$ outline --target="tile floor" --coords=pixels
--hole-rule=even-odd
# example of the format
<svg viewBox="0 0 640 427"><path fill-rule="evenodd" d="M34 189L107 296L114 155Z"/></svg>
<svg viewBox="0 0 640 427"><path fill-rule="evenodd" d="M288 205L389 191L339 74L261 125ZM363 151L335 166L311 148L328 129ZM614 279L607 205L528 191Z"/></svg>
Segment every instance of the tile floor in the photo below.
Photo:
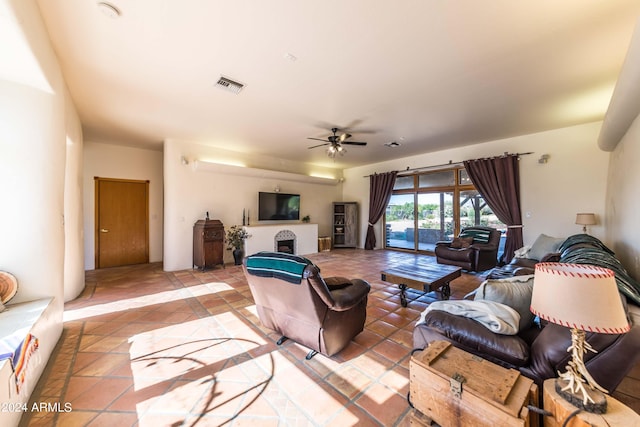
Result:
<svg viewBox="0 0 640 427"><path fill-rule="evenodd" d="M366 329L338 355L328 358L319 354L309 361L304 360L307 349L289 340L279 347L274 343L280 336L260 325L241 267L232 265L205 272L187 270L169 273L162 271L161 263L90 271L86 273L86 289L81 296L65 305L63 335L32 397L32 401L70 404L72 411L25 413L20 424L24 426L240 426L244 425L315 426L403 426L408 425L408 366L413 326L421 311L439 295L414 293L408 307L401 308L397 286L380 281L380 271L393 264L414 259L415 255L389 251L369 251L344 249L308 256L321 267L323 276L362 277L371 283ZM465 274L452 282L452 297L460 297L479 283L480 278Z"/></svg>
<svg viewBox="0 0 640 427"><path fill-rule="evenodd" d="M278 335L260 325L241 267L232 265L205 272L190 270L167 273L159 263L86 272L86 288L81 296L65 305L63 334L32 397L31 402L57 403L61 409L70 404L71 411L28 413L23 416L20 426L247 426L409 426L409 408L406 400L413 327L421 311L439 295L413 292L408 308L401 307L397 286L380 281L380 270L398 263L415 260L416 255L401 252L340 249L308 256L322 269L323 277L335 275L364 278L371 284L365 330L339 354L330 359L318 354L308 362L304 358L308 350L289 340L277 347ZM464 275L452 282L452 298L461 298L481 282L483 275Z"/></svg>

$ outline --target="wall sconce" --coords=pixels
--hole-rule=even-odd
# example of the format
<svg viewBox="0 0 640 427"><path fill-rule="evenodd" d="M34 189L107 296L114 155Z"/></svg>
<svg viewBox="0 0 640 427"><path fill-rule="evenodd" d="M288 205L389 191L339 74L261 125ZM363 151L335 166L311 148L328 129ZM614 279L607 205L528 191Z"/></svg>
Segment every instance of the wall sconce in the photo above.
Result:
<svg viewBox="0 0 640 427"><path fill-rule="evenodd" d="M187 165L189 164L189 160L184 156L181 156L181 161L182 165Z"/></svg>
<svg viewBox="0 0 640 427"><path fill-rule="evenodd" d="M546 164L547 163L550 156L549 154L544 154L538 159L538 163L542 164Z"/></svg>

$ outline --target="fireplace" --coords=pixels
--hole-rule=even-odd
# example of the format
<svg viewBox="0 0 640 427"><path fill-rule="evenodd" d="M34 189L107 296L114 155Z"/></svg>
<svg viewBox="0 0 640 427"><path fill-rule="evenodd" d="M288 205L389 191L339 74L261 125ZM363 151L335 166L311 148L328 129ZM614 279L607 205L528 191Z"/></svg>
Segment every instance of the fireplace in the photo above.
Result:
<svg viewBox="0 0 640 427"><path fill-rule="evenodd" d="M282 240L278 242L277 243L277 252L281 252L290 254L294 254L294 240Z"/></svg>
<svg viewBox="0 0 640 427"><path fill-rule="evenodd" d="M297 250L296 245L296 234L289 230L282 230L277 233L274 238L274 252L281 252L291 254L296 254Z"/></svg>

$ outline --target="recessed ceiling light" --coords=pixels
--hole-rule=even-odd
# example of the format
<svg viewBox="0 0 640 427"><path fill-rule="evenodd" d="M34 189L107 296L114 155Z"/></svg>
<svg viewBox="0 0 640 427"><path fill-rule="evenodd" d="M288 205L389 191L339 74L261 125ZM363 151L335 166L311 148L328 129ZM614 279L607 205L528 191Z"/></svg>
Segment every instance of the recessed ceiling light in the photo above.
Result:
<svg viewBox="0 0 640 427"><path fill-rule="evenodd" d="M397 141L393 141L391 142L385 143L384 145L391 148L395 148L400 146L400 143L396 142Z"/></svg>
<svg viewBox="0 0 640 427"><path fill-rule="evenodd" d="M99 8L104 15L114 19L119 17L121 14L120 10L118 8L111 4L106 2L98 2L97 4Z"/></svg>

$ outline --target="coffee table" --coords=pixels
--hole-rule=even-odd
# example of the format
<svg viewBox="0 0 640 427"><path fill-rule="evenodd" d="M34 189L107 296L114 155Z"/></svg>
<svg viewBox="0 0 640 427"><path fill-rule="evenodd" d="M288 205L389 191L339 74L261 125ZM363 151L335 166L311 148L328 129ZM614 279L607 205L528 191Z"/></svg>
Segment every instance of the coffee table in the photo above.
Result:
<svg viewBox="0 0 640 427"><path fill-rule="evenodd" d="M442 299L447 300L451 294L449 282L461 276L461 268L459 267L417 260L414 262L401 264L385 270L381 272L381 279L391 283L398 284L401 291L400 297L402 306L406 308L408 304L406 293L407 287L428 292L440 289Z"/></svg>

